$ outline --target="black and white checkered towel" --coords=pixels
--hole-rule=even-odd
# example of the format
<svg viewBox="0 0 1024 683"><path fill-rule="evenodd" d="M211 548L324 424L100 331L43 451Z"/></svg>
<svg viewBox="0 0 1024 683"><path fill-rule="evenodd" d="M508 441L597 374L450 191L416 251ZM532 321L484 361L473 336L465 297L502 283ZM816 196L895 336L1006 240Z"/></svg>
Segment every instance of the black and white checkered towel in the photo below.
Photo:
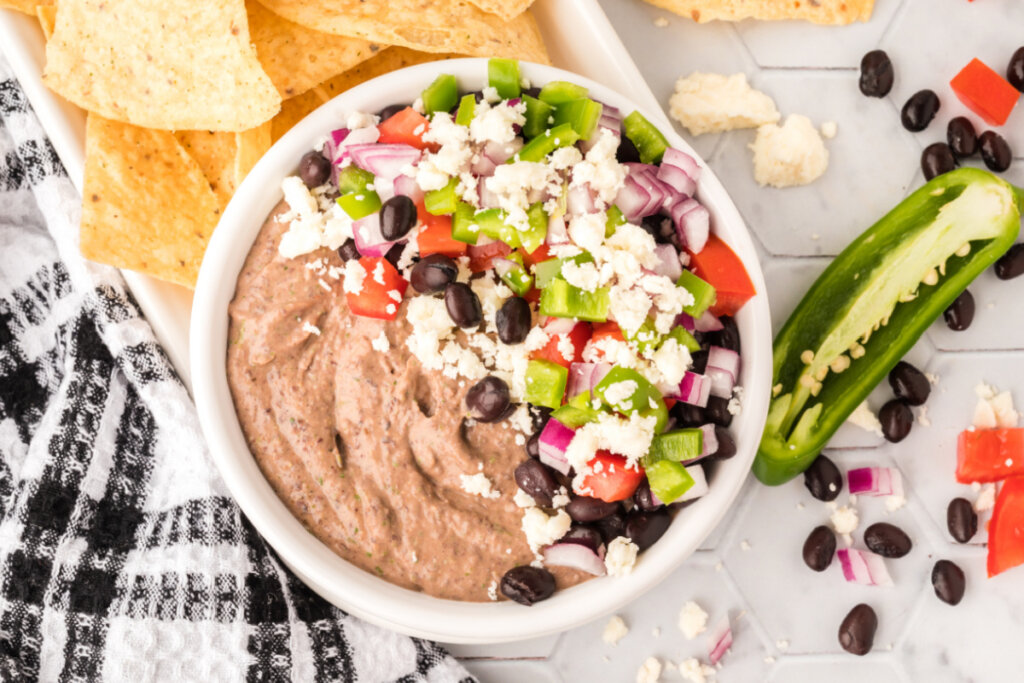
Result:
<svg viewBox="0 0 1024 683"><path fill-rule="evenodd" d="M78 196L5 62L0 56L0 681L85 681L452 681L471 680L465 670L438 646L373 627L330 606L293 577L242 515L214 470L199 432L195 409L116 270L83 261L76 248Z"/></svg>

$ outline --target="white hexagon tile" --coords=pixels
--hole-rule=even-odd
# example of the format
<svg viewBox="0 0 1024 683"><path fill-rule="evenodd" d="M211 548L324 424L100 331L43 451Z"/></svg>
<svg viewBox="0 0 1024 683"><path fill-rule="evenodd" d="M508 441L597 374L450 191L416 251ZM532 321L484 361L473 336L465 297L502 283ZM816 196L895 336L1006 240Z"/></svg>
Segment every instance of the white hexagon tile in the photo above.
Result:
<svg viewBox="0 0 1024 683"><path fill-rule="evenodd" d="M707 660L707 633L687 641L677 624L681 606L693 599L710 614L710 625L728 615L736 640L711 681L791 683L1001 682L1024 679L1024 650L1019 643L1024 627L1024 568L988 580L985 576L985 529L967 546L955 543L946 529L946 505L957 495L975 501L983 492L954 481L956 434L970 424L979 381L1010 389L1024 405L1024 281L1000 281L987 271L971 287L978 309L971 329L955 333L938 320L906 357L935 380L925 411L917 407L911 435L897 445L852 425L843 426L824 451L843 471L864 466L893 467L903 474L907 504L891 512L883 499L860 496L852 505L860 515L852 545L864 548L863 530L881 520L900 526L914 542L909 556L885 561L895 585L888 588L847 584L836 562L821 574L810 571L800 558L803 542L815 525L828 524L832 508L812 498L800 479L772 489L748 480L729 516L686 564L639 601L619 613L630 630L616 646L602 642L605 619L559 635L515 645L453 648L486 681L633 681L641 664L651 655L673 665L690 656ZM839 135L826 143L831 155L829 171L809 187L780 190L758 187L753 178L749 130L692 138L680 129L721 178L751 227L764 268L776 331L829 258L923 181L919 166L922 147L943 138L949 118L966 114L981 129L986 127L953 96L948 80L974 56L1001 72L1013 51L1024 43L1024 1L1012 0L879 0L869 23L839 29L794 22L698 25L637 0L600 1L659 101L666 107L677 77L696 71L741 72L776 101L782 114L804 113L816 124L835 120ZM874 606L880 621L873 651L862 659L842 652L836 635L845 612L861 601ZM863 98L858 89L858 66L864 51L883 46L895 62L894 92L885 99ZM927 131L909 134L899 124L899 109L910 94L925 87L936 90L943 105ZM967 573L967 595L957 608L938 601L929 582L932 567L939 557L956 561ZM1018 157L1006 178L1024 187L1024 104L1001 130ZM867 400L875 412L893 395L884 381ZM670 666L660 680L683 681ZM845 489L836 504L851 505Z"/></svg>

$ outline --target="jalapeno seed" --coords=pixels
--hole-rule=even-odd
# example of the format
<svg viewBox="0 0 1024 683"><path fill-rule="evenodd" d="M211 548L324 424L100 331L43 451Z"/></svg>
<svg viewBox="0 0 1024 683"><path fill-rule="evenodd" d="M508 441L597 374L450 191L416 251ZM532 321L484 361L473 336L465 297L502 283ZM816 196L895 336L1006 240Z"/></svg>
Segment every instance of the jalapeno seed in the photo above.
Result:
<svg viewBox="0 0 1024 683"><path fill-rule="evenodd" d="M947 507L947 527L951 536L959 543L967 543L976 535L978 528L978 516L971 502L961 497L952 500Z"/></svg>
<svg viewBox="0 0 1024 683"><path fill-rule="evenodd" d="M523 565L509 570L505 573L500 582L501 593L508 598L526 606L530 606L535 603L549 598L555 591L555 580L552 574L545 569L528 565Z"/></svg>
<svg viewBox="0 0 1024 683"><path fill-rule="evenodd" d="M330 179L331 171L331 162L320 153L316 151L309 151L301 157L299 164L298 175L305 185L309 188L313 188L321 186Z"/></svg>
<svg viewBox="0 0 1024 683"><path fill-rule="evenodd" d="M835 533L828 526L820 525L812 530L805 542L803 548L803 558L806 565L813 571L820 572L828 568L833 560L837 545Z"/></svg>
<svg viewBox="0 0 1024 683"><path fill-rule="evenodd" d="M529 333L531 324L531 311L529 303L524 299L517 297L513 297L506 300L496 313L495 322L499 339L506 344L518 344L524 341Z"/></svg>
<svg viewBox="0 0 1024 683"><path fill-rule="evenodd" d="M855 606L842 621L838 634L839 641L844 650L852 654L860 656L867 654L872 648L874 638L878 624L877 616L874 610L868 605L862 603Z"/></svg>
<svg viewBox="0 0 1024 683"><path fill-rule="evenodd" d="M410 274L410 283L417 292L424 293L432 293L444 290L448 284L457 280L458 268L454 260L444 254L431 254L419 260L413 267Z"/></svg>
<svg viewBox="0 0 1024 683"><path fill-rule="evenodd" d="M648 512L632 512L626 519L624 534L642 551L653 545L667 530L672 520L671 516L667 510Z"/></svg>
<svg viewBox="0 0 1024 683"><path fill-rule="evenodd" d="M451 319L459 328L468 329L478 327L482 321L483 317L481 302L475 292L466 283L453 282L446 285L444 297L446 308Z"/></svg>
<svg viewBox="0 0 1024 683"><path fill-rule="evenodd" d="M1004 138L994 131L989 130L982 133L979 137L979 144L982 160L989 169L995 172L1004 172L1010 167L1012 159L1012 153L1009 146Z"/></svg>
<svg viewBox="0 0 1024 683"><path fill-rule="evenodd" d="M411 198L403 195L395 195L384 202L380 210L380 225L382 237L389 241L399 240L406 236L416 223L417 217L417 212L415 204Z"/></svg>
<svg viewBox="0 0 1024 683"><path fill-rule="evenodd" d="M824 502L832 501L837 498L843 487L843 478L837 466L826 456L819 454L804 473L804 484L813 497Z"/></svg>
<svg viewBox="0 0 1024 683"><path fill-rule="evenodd" d="M901 122L906 129L913 132L918 132L926 129L935 116L940 107L940 102L935 92L929 89L919 91L910 97L904 105L901 112Z"/></svg>
<svg viewBox="0 0 1024 683"><path fill-rule="evenodd" d="M897 397L902 399L911 405L923 405L930 394L930 384L926 376L914 366L904 361L900 361L888 375L889 384Z"/></svg>
<svg viewBox="0 0 1024 683"><path fill-rule="evenodd" d="M902 558L911 551L913 545L911 540L904 531L895 525L884 522L880 522L871 525L864 531L864 542L872 552L887 558Z"/></svg>
<svg viewBox="0 0 1024 683"><path fill-rule="evenodd" d="M537 504L546 507L550 507L558 489L557 482L549 469L538 460L528 459L521 463L514 471L514 477L519 488L532 497Z"/></svg>
<svg viewBox="0 0 1024 683"><path fill-rule="evenodd" d="M958 158L972 157L977 151L977 135L974 127L970 120L965 117L961 116L951 119L947 127L947 143L954 155Z"/></svg>
<svg viewBox="0 0 1024 683"><path fill-rule="evenodd" d="M957 163L952 151L946 143L938 142L928 146L923 150L921 158L921 168L926 181L953 170L957 167Z"/></svg>
<svg viewBox="0 0 1024 683"><path fill-rule="evenodd" d="M966 330L972 323L975 313L975 303L974 298L970 291L965 289L944 312L943 316L947 326L950 330L959 331Z"/></svg>
<svg viewBox="0 0 1024 683"><path fill-rule="evenodd" d="M479 422L489 423L498 421L507 415L511 404L508 385L500 378L493 376L487 376L471 387L467 392L465 398L466 405L469 410L469 416Z"/></svg>
<svg viewBox="0 0 1024 683"><path fill-rule="evenodd" d="M908 405L902 399L893 399L882 406L878 416L885 439L893 443L901 442L910 432L913 422L913 415Z"/></svg>
<svg viewBox="0 0 1024 683"><path fill-rule="evenodd" d="M859 86L860 90L865 96L881 98L888 94L892 87L894 79L894 71L892 63L886 52L880 49L867 52L861 60Z"/></svg>
<svg viewBox="0 0 1024 683"><path fill-rule="evenodd" d="M1012 279L1024 274L1024 242L1012 245L1007 252L997 260L994 266L994 270L996 275L999 279L1006 280Z"/></svg>
<svg viewBox="0 0 1024 683"><path fill-rule="evenodd" d="M1024 45L1015 51L1012 56L1007 69L1007 80L1017 89L1024 92Z"/></svg>
<svg viewBox="0 0 1024 683"><path fill-rule="evenodd" d="M960 603L964 595L965 589L965 576L963 571L958 565L951 561L943 559L936 562L933 568L931 578L934 591L937 597L944 602L954 606Z"/></svg>
<svg viewBox="0 0 1024 683"><path fill-rule="evenodd" d="M620 509L620 504L613 502L608 502L595 498L584 496L573 496L566 507L566 511L574 521L584 523L596 522L615 513Z"/></svg>
<svg viewBox="0 0 1024 683"><path fill-rule="evenodd" d="M361 257L353 239L349 238L339 247L337 251L342 261L357 260Z"/></svg>

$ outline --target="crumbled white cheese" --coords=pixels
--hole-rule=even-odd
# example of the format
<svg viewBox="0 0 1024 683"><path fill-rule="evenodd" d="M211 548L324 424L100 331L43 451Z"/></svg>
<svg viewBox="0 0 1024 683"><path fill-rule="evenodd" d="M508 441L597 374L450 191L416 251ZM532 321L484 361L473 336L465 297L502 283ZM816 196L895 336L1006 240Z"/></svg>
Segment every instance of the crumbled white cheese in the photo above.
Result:
<svg viewBox="0 0 1024 683"><path fill-rule="evenodd" d="M868 405L866 401L862 401L846 420L848 422L880 437L884 435L883 434L880 421Z"/></svg>
<svg viewBox="0 0 1024 683"><path fill-rule="evenodd" d="M829 154L820 135L807 117L796 114L788 115L783 125L771 124L759 126L756 140L752 145L755 180L762 186L767 185L781 188L807 184L819 178L827 169Z"/></svg>
<svg viewBox="0 0 1024 683"><path fill-rule="evenodd" d="M744 393L743 387L738 385L733 387L732 396L727 405L727 410L731 415L736 416L740 414L742 410L742 404Z"/></svg>
<svg viewBox="0 0 1024 683"><path fill-rule="evenodd" d="M589 463L599 449L612 450L624 456L627 461L627 467L636 468L638 460L649 451L656 421L654 416L643 417L636 413L631 414L628 418L616 415L601 413L596 421L588 423L577 429L565 452L567 460L577 473L573 483L574 490L578 493L585 493L582 482L590 472Z"/></svg>
<svg viewBox="0 0 1024 683"><path fill-rule="evenodd" d="M321 330L307 321L304 321L302 327L302 331L320 336L321 334Z"/></svg>
<svg viewBox="0 0 1024 683"><path fill-rule="evenodd" d="M638 546L625 537L620 536L613 539L606 549L605 564L609 576L617 577L626 576L632 572L638 553ZM558 512L565 514L562 510Z"/></svg>
<svg viewBox="0 0 1024 683"><path fill-rule="evenodd" d="M678 667L679 672L683 679L691 683L707 683L707 677L715 675L716 669L702 663L695 658L691 657L681 661Z"/></svg>
<svg viewBox="0 0 1024 683"><path fill-rule="evenodd" d="M354 112L347 117L346 123L346 127L352 130L374 126L379 123L379 117L375 115L363 112Z"/></svg>
<svg viewBox="0 0 1024 683"><path fill-rule="evenodd" d="M485 143L490 142L504 144L513 142L517 136L514 126L521 126L525 124L525 115L526 103L521 101L517 104L510 106L506 101L492 107L482 101L477 105L474 112L474 116L469 125L470 138L477 143Z"/></svg>
<svg viewBox="0 0 1024 683"><path fill-rule="evenodd" d="M533 507L524 510L521 526L530 547L535 553L545 546L556 542L566 533L571 525L572 521L568 514L563 510L558 510L554 515L548 516L541 508Z"/></svg>
<svg viewBox="0 0 1024 683"><path fill-rule="evenodd" d="M561 266L560 274L569 284L573 286L589 292L595 291L600 284L600 276L596 264L588 262L580 264L574 261L568 261Z"/></svg>
<svg viewBox="0 0 1024 683"><path fill-rule="evenodd" d="M836 122L832 121L827 121L822 123L821 128L821 135L827 139L833 139L837 135L838 129Z"/></svg>
<svg viewBox="0 0 1024 683"><path fill-rule="evenodd" d="M688 76L679 78L676 82L674 94L670 97L670 114L694 135L731 130L739 128L751 128L779 121L780 115L774 101L767 95L750 87L745 74L739 73L727 76L721 74L694 72Z"/></svg>
<svg viewBox="0 0 1024 683"><path fill-rule="evenodd" d="M529 508L536 507L536 502L533 497L521 489L517 487L516 491L513 498L513 502L520 508Z"/></svg>
<svg viewBox="0 0 1024 683"><path fill-rule="evenodd" d="M629 406L624 403L638 391L639 387L638 383L633 380L626 380L607 385L604 389L604 398L613 409L616 408L623 412L628 412Z"/></svg>
<svg viewBox="0 0 1024 683"><path fill-rule="evenodd" d="M565 487L560 487L560 488L552 498L552 508L558 509L566 507L571 500Z"/></svg>
<svg viewBox="0 0 1024 683"><path fill-rule="evenodd" d="M900 494L895 494L886 496L885 505L888 512L894 512L902 508L906 505L906 498Z"/></svg>
<svg viewBox="0 0 1024 683"><path fill-rule="evenodd" d="M620 640L627 635L629 630L624 621L620 616L616 615L611 617L604 627L602 635L602 639L604 643L614 645Z"/></svg>
<svg viewBox="0 0 1024 683"><path fill-rule="evenodd" d="M705 631L708 619L708 615L695 601L689 601L685 603L680 612L678 620L678 625L684 636L688 640L692 640Z"/></svg>
<svg viewBox="0 0 1024 683"><path fill-rule="evenodd" d="M636 679L636 683L658 683L660 679L662 668L661 662L656 657L648 657L643 663L637 672Z"/></svg>
<svg viewBox="0 0 1024 683"><path fill-rule="evenodd" d="M858 514L855 509L847 506L842 506L835 509L830 516L830 520L836 532L842 536L849 546L852 541L850 535L857 529L859 522Z"/></svg>
<svg viewBox="0 0 1024 683"><path fill-rule="evenodd" d="M367 275L365 269L356 258L345 262L344 272L343 291L346 293L358 294L362 292L363 288L363 283Z"/></svg>
<svg viewBox="0 0 1024 683"><path fill-rule="evenodd" d="M986 484L981 489L973 505L975 511L980 513L993 508L995 503L996 489L994 484Z"/></svg>
<svg viewBox="0 0 1024 683"><path fill-rule="evenodd" d="M928 405L922 405L917 408L916 421L922 426L926 427L931 426L931 422L928 416Z"/></svg>
<svg viewBox="0 0 1024 683"><path fill-rule="evenodd" d="M596 194L597 208L602 209L613 203L617 194L622 188L627 174L626 167L617 161L616 154L620 141L618 135L606 128L599 128L596 141L586 154L583 161L572 169L571 187L584 186Z"/></svg>
<svg viewBox="0 0 1024 683"><path fill-rule="evenodd" d="M532 193L544 193L555 195L561 192L562 183L560 174L545 163L522 161L499 165L491 176L485 179L484 183L486 187L494 196L499 208L507 212L506 222L521 231L525 231L529 229L526 211L530 204L529 198Z"/></svg>
<svg viewBox="0 0 1024 683"><path fill-rule="evenodd" d="M496 499L500 497L500 491L493 488L493 484L484 473L480 472L472 475L460 475L461 486L463 490L470 494L490 499Z"/></svg>
<svg viewBox="0 0 1024 683"><path fill-rule="evenodd" d="M371 347L375 350L386 354L390 349L390 343L385 332L382 330L378 336L371 341Z"/></svg>
<svg viewBox="0 0 1024 683"><path fill-rule="evenodd" d="M496 88L492 86L487 86L482 89L483 100L490 104L500 102L502 99Z"/></svg>

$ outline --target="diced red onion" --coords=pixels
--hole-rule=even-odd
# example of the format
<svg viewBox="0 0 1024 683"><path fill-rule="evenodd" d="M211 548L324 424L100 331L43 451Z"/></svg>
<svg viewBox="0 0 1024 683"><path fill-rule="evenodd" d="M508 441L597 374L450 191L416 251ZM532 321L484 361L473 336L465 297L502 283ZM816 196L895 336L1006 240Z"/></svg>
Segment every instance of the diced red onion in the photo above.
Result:
<svg viewBox="0 0 1024 683"><path fill-rule="evenodd" d="M688 314L684 313L680 313L676 320L676 324L681 326L688 331L691 332L695 331L695 320Z"/></svg>
<svg viewBox="0 0 1024 683"><path fill-rule="evenodd" d="M680 383L678 390L675 394L670 394L666 397L677 399L689 404L701 407L706 407L710 395L711 385L711 381L707 376L687 371L686 371Z"/></svg>
<svg viewBox="0 0 1024 683"><path fill-rule="evenodd" d="M567 399L571 399L581 393L588 391L592 392L596 386L608 373L611 369L611 364L602 362L590 363L574 362L570 364L567 386Z"/></svg>
<svg viewBox="0 0 1024 683"><path fill-rule="evenodd" d="M838 549L836 555L840 562L844 576L847 582L863 584L863 585L888 587L894 585L881 556L870 552L849 548Z"/></svg>
<svg viewBox="0 0 1024 683"><path fill-rule="evenodd" d="M717 664L731 647L733 642L733 638L731 628L727 617L719 622L713 630L710 640L709 659L711 665L713 666Z"/></svg>
<svg viewBox="0 0 1024 683"><path fill-rule="evenodd" d="M621 125L623 118L621 111L619 109L603 103L602 104L602 111L598 122L598 126L612 131L617 135L621 135Z"/></svg>
<svg viewBox="0 0 1024 683"><path fill-rule="evenodd" d="M481 155L487 158L496 166L504 163L514 156L523 147L523 139L517 136L513 141L505 143L492 140L488 141L482 149Z"/></svg>
<svg viewBox="0 0 1024 683"><path fill-rule="evenodd" d="M482 178L492 176L497 166L493 161L481 153L477 155L477 157L472 163L470 169L473 174Z"/></svg>
<svg viewBox="0 0 1024 683"><path fill-rule="evenodd" d="M478 186L478 194L481 208L487 209L494 208L499 208L500 204L499 196L488 188L486 181L486 178L480 178Z"/></svg>
<svg viewBox="0 0 1024 683"><path fill-rule="evenodd" d="M605 564L598 554L586 546L576 543L557 543L546 547L542 551L545 564L555 566L563 566L581 570L596 576L602 576L606 574Z"/></svg>
<svg viewBox="0 0 1024 683"><path fill-rule="evenodd" d="M685 468L694 480L694 484L679 498L674 502L679 503L697 499L707 494L709 489L703 467L699 464L694 464Z"/></svg>
<svg viewBox="0 0 1024 683"><path fill-rule="evenodd" d="M516 268L522 267L517 262L504 258L495 258L491 260L491 265L499 276L499 277L503 277Z"/></svg>
<svg viewBox="0 0 1024 683"><path fill-rule="evenodd" d="M379 217L379 211L353 222L353 237L357 249L362 256L377 257L384 257L395 243L385 240L382 235Z"/></svg>
<svg viewBox="0 0 1024 683"><path fill-rule="evenodd" d="M696 181L689 176L681 169L676 166L670 165L664 162L659 168L656 176L659 180L668 185L678 193L687 197L692 197L696 190Z"/></svg>
<svg viewBox="0 0 1024 683"><path fill-rule="evenodd" d="M641 190L647 194L647 201L633 218L623 210L627 220L633 220L657 213L662 207L665 201L671 196L669 187L657 178L657 167L648 164L634 163L625 163L628 170L626 186L630 180L637 184ZM616 203L618 206L618 197Z"/></svg>
<svg viewBox="0 0 1024 683"><path fill-rule="evenodd" d="M334 164L339 164L345 159L350 158L350 149L352 146L376 143L379 138L379 130L375 127L366 127L348 131L346 134L342 135L340 130L332 132L332 136L333 156L332 160Z"/></svg>
<svg viewBox="0 0 1024 683"><path fill-rule="evenodd" d="M713 332L723 330L724 326L710 311L706 311L700 318L695 321L695 330L701 332Z"/></svg>
<svg viewBox="0 0 1024 683"><path fill-rule="evenodd" d="M421 151L409 145L403 144L391 144L371 143L369 144L347 144L345 148L355 164L360 168L372 172L376 177L381 178L393 179L402 173L403 169L418 162L421 156ZM350 134L349 139L361 131L367 129L360 129Z"/></svg>
<svg viewBox="0 0 1024 683"><path fill-rule="evenodd" d="M714 424L705 424L700 427L703 433L702 442L702 449L701 458L712 455L718 451L719 445Z"/></svg>
<svg viewBox="0 0 1024 683"><path fill-rule="evenodd" d="M847 475L850 494L857 495L886 496L894 495L902 496L904 491L900 471L894 468L876 467L851 469Z"/></svg>
<svg viewBox="0 0 1024 683"><path fill-rule="evenodd" d="M690 196L693 196L696 185L700 178L701 168L694 158L682 151L674 148L669 148L664 153L659 170L659 179L674 187L678 191ZM675 181L681 181L683 185L677 185ZM688 186L692 186L692 190L684 189ZM666 177L661 176L664 170Z"/></svg>
<svg viewBox="0 0 1024 683"><path fill-rule="evenodd" d="M576 216L595 212L596 208L593 195L588 186L581 185L571 186L567 194L567 212L571 215Z"/></svg>
<svg viewBox="0 0 1024 683"><path fill-rule="evenodd" d="M565 453L576 431L569 428L554 418L550 418L543 429L539 438L539 461L566 476L571 469Z"/></svg>
<svg viewBox="0 0 1024 683"><path fill-rule="evenodd" d="M395 196L394 183L391 179L379 176L377 176L373 182L373 186L381 201L384 202Z"/></svg>
<svg viewBox="0 0 1024 683"><path fill-rule="evenodd" d="M645 215L643 212L651 201L651 194L642 187L636 179L627 175L615 199L615 204L622 212L627 221L633 222L637 221Z"/></svg>
<svg viewBox="0 0 1024 683"><path fill-rule="evenodd" d="M675 225L677 234L685 247L692 252L697 253L702 251L707 242L710 232L710 215L707 209L691 198L675 206L671 211L671 216Z"/></svg>
<svg viewBox="0 0 1024 683"><path fill-rule="evenodd" d="M569 238L565 221L564 216L561 216L552 214L549 218L547 235L545 240L548 245L560 245L568 242Z"/></svg>
<svg viewBox="0 0 1024 683"><path fill-rule="evenodd" d="M705 373L711 380L711 395L727 399L731 397L733 388L739 375L740 357L735 351L716 346L710 346L707 365Z"/></svg>
<svg viewBox="0 0 1024 683"><path fill-rule="evenodd" d="M407 196L415 202L421 201L425 195L414 178L406 175L399 175L394 179L393 184L395 194L400 195Z"/></svg>
<svg viewBox="0 0 1024 683"><path fill-rule="evenodd" d="M658 263L654 269L655 273L669 278L674 282L678 280L682 273L682 266L679 260L678 253L675 247L670 244L657 244L653 250L658 259Z"/></svg>

